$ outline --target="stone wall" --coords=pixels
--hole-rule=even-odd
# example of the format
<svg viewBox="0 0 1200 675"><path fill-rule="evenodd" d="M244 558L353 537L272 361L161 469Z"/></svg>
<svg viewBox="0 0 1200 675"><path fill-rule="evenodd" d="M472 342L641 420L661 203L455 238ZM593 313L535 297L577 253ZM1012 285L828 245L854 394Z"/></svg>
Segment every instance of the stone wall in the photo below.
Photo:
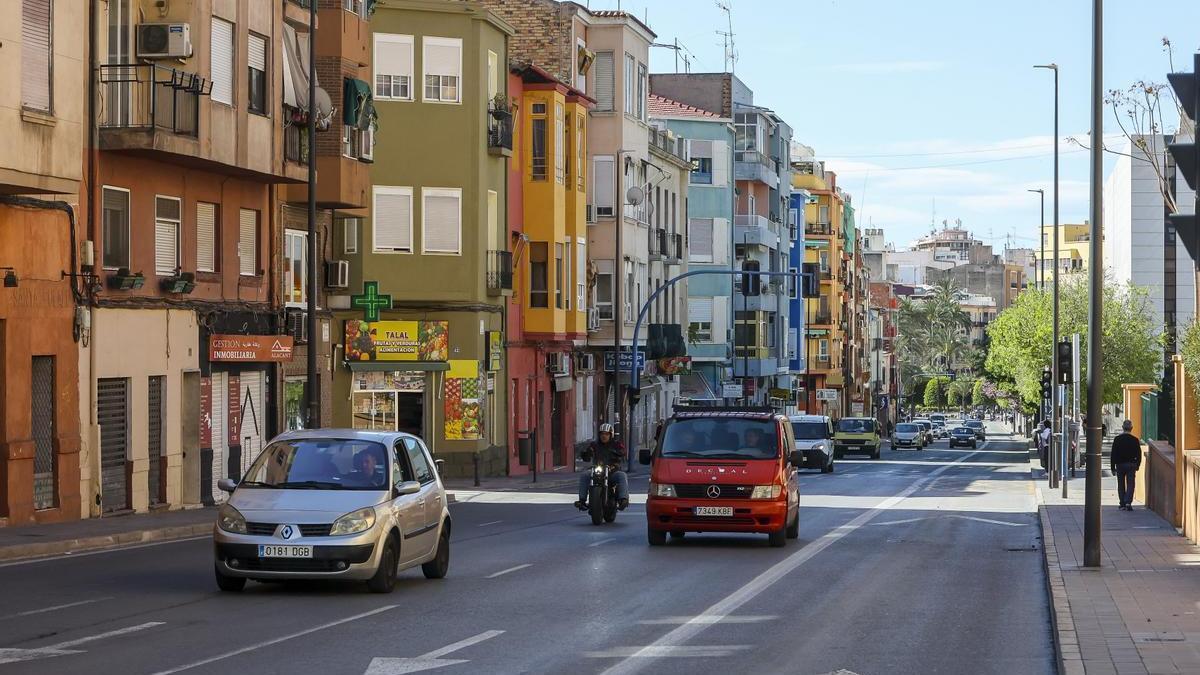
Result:
<svg viewBox="0 0 1200 675"><path fill-rule="evenodd" d="M573 83L575 70L574 48L571 37L572 17L576 9L570 5L549 0L477 0L477 4L484 6L513 26L517 34L509 38L509 65L520 65L534 63L564 82Z"/></svg>

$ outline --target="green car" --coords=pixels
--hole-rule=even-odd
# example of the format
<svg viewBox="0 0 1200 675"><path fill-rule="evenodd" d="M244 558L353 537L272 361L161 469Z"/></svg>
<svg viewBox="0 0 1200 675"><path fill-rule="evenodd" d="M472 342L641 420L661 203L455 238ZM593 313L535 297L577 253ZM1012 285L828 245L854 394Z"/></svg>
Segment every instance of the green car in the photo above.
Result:
<svg viewBox="0 0 1200 675"><path fill-rule="evenodd" d="M861 417L841 418L836 425L833 441L835 458L840 458L845 454L868 454L874 459L879 459L880 455L881 441L878 422L873 418Z"/></svg>

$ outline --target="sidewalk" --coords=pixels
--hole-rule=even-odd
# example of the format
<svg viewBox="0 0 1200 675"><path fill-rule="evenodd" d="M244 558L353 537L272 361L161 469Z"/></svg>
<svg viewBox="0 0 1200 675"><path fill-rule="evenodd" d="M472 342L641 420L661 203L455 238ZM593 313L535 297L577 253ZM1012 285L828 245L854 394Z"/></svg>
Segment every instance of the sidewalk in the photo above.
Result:
<svg viewBox="0 0 1200 675"><path fill-rule="evenodd" d="M1062 499L1061 491L1048 488L1035 459L1030 463L1037 487L1052 615L1060 672L1068 674L1124 674L1200 673L1200 550L1154 513L1137 503L1133 512L1118 511L1115 479L1106 477L1102 482L1102 568L1083 568L1084 474L1068 482L1068 499Z"/></svg>
<svg viewBox="0 0 1200 675"><path fill-rule="evenodd" d="M544 491L577 486L579 473L571 470L566 467L560 467L554 470L546 472L539 472L536 484L532 475L493 477L482 477L479 486L475 486L472 478L461 478L447 479L443 481L447 491L502 491L539 490Z"/></svg>
<svg viewBox="0 0 1200 675"><path fill-rule="evenodd" d="M216 508L201 508L140 514L134 514L50 524L0 528L0 561L5 561L59 554L80 552L207 535L211 533L216 515Z"/></svg>

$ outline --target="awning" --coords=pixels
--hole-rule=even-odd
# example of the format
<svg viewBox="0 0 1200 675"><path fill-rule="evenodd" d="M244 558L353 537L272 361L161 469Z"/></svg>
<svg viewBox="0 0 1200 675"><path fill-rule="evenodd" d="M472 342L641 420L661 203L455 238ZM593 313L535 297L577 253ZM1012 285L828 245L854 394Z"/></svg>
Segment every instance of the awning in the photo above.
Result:
<svg viewBox="0 0 1200 675"><path fill-rule="evenodd" d="M346 364L352 372L423 371L447 371L451 368L447 362L396 361L350 361Z"/></svg>
<svg viewBox="0 0 1200 675"><path fill-rule="evenodd" d="M283 101L285 105L307 112L309 108L309 62L308 58L310 33L299 33L293 26L284 23L284 42L282 52L284 63L284 82ZM332 102L328 94L317 86L316 108L319 115L323 117L328 116L332 110ZM312 73L315 80L316 74Z"/></svg>
<svg viewBox="0 0 1200 675"><path fill-rule="evenodd" d="M376 115L371 88L366 82L353 78L343 78L343 121L346 125L365 130L375 125Z"/></svg>

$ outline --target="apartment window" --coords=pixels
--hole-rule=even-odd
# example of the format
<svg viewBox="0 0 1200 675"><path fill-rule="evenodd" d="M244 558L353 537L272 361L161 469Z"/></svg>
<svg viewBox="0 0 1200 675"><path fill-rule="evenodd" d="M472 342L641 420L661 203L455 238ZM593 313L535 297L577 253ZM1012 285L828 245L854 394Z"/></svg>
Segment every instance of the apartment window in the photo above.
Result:
<svg viewBox="0 0 1200 675"><path fill-rule="evenodd" d="M461 102L460 89L462 63L462 40L455 38L427 37L423 40L424 93L423 100L427 102L456 103Z"/></svg>
<svg viewBox="0 0 1200 675"><path fill-rule="evenodd" d="M636 116L643 121L647 120L646 107L647 81L647 68L645 64L638 63L637 70L637 98L636 105L637 109Z"/></svg>
<svg viewBox="0 0 1200 675"><path fill-rule="evenodd" d="M548 242L530 242L529 246L530 262L530 308L549 308L548 271Z"/></svg>
<svg viewBox="0 0 1200 675"><path fill-rule="evenodd" d="M489 50L487 54L487 78L488 100L490 104L493 101L499 92L498 69L498 55L493 51Z"/></svg>
<svg viewBox="0 0 1200 675"><path fill-rule="evenodd" d="M457 188L422 188L422 252L428 254L448 254L457 255L461 254L461 208L462 190Z"/></svg>
<svg viewBox="0 0 1200 675"><path fill-rule="evenodd" d="M751 113L740 113L735 115L735 150L739 152L757 152L762 146L761 138L759 134L760 129L757 124L758 118L757 114Z"/></svg>
<svg viewBox="0 0 1200 675"><path fill-rule="evenodd" d="M343 0L343 9L346 11L356 15L362 16L364 12L364 0Z"/></svg>
<svg viewBox="0 0 1200 675"><path fill-rule="evenodd" d="M555 243L554 291L555 301L555 306L558 310L564 308L563 286L564 282L564 248L562 243Z"/></svg>
<svg viewBox="0 0 1200 675"><path fill-rule="evenodd" d="M21 102L23 108L49 113L52 112L52 100L53 88L52 77L53 71L52 0L23 0L21 15L22 19L21 36Z"/></svg>
<svg viewBox="0 0 1200 675"><path fill-rule="evenodd" d="M218 259L218 209L216 204L203 202L198 202L196 206L196 222L197 254L196 269L200 272L216 272Z"/></svg>
<svg viewBox="0 0 1200 675"><path fill-rule="evenodd" d="M228 21L213 16L211 20L210 45L210 55L211 63L210 70L211 90L210 95L212 100L221 103L232 106L234 102L234 24Z"/></svg>
<svg viewBox="0 0 1200 675"><path fill-rule="evenodd" d="M172 276L180 269L179 246L181 215L181 202L179 198L171 197L157 196L155 204L155 266L156 274L162 276Z"/></svg>
<svg viewBox="0 0 1200 675"><path fill-rule="evenodd" d="M266 38L250 33L248 37L247 57L248 61L248 108L250 112L267 115L267 60L268 44Z"/></svg>
<svg viewBox="0 0 1200 675"><path fill-rule="evenodd" d="M361 218L341 218L343 237L343 250L345 254L354 254L358 253L358 241Z"/></svg>
<svg viewBox="0 0 1200 675"><path fill-rule="evenodd" d="M830 252L827 250L821 250L819 253L819 268L821 273L828 273L830 270Z"/></svg>
<svg viewBox="0 0 1200 675"><path fill-rule="evenodd" d="M372 217L373 232L372 249L374 253L412 253L412 202L413 194L412 187L374 186Z"/></svg>
<svg viewBox="0 0 1200 675"><path fill-rule="evenodd" d="M376 99L413 101L412 88L414 38L410 35L374 33L374 57L375 95Z"/></svg>
<svg viewBox="0 0 1200 675"><path fill-rule="evenodd" d="M713 166L712 141L706 141L694 140L689 142L691 164L692 164L689 180L690 184L705 185L711 185L713 181Z"/></svg>
<svg viewBox="0 0 1200 675"><path fill-rule="evenodd" d="M632 307L632 301L637 290L635 286L634 266L631 261L626 260L624 265L625 283L625 287L622 300L623 302L623 320L627 323L632 322L633 318Z"/></svg>
<svg viewBox="0 0 1200 675"><path fill-rule="evenodd" d="M577 176L577 186L579 190L583 190L585 185L584 156L584 116L579 114L576 118L575 132L575 168Z"/></svg>
<svg viewBox="0 0 1200 675"><path fill-rule="evenodd" d="M595 215L599 217L612 217L615 212L615 158L611 156L595 156L593 160L592 178L593 182L592 199Z"/></svg>
<svg viewBox="0 0 1200 675"><path fill-rule="evenodd" d="M103 267L112 269L128 268L130 264L130 194L127 189L104 186L102 199L103 217Z"/></svg>
<svg viewBox="0 0 1200 675"><path fill-rule="evenodd" d="M712 326L714 310L714 298L688 298L689 336L701 342L712 342Z"/></svg>
<svg viewBox="0 0 1200 675"><path fill-rule="evenodd" d="M821 362L829 362L829 343L828 339L820 339L818 342L818 351L817 360Z"/></svg>
<svg viewBox="0 0 1200 675"><path fill-rule="evenodd" d="M258 236L259 212L251 209L241 209L239 213L239 237L238 250L240 262L240 275L245 276L258 276Z"/></svg>
<svg viewBox="0 0 1200 675"><path fill-rule="evenodd" d="M626 53L625 58L623 83L624 101L624 114L633 115L635 111L634 94L635 94L636 62L633 55Z"/></svg>
<svg viewBox="0 0 1200 675"><path fill-rule="evenodd" d="M373 128L361 129L348 125L344 125L342 143L344 157L360 160L371 160L373 156Z"/></svg>
<svg viewBox="0 0 1200 675"><path fill-rule="evenodd" d="M792 299L799 299L799 282L798 269L793 267L788 269L790 274L787 280L788 297Z"/></svg>
<svg viewBox="0 0 1200 675"><path fill-rule="evenodd" d="M565 118L563 112L563 106L559 103L555 103L555 113L554 117L555 127L555 166L556 182L560 184L564 184L566 169L565 170L566 155L566 139Z"/></svg>
<svg viewBox="0 0 1200 675"><path fill-rule="evenodd" d="M688 247L689 261L696 262L713 262L714 235L713 231L714 219L708 219L694 218L689 221Z"/></svg>
<svg viewBox="0 0 1200 675"><path fill-rule="evenodd" d="M576 272L576 307L577 311L584 311L586 308L586 243L581 239L577 241L577 253L575 262Z"/></svg>
<svg viewBox="0 0 1200 675"><path fill-rule="evenodd" d="M286 306L302 307L306 306L307 298L306 292L307 286L307 232L293 230L285 230L284 259L283 298Z"/></svg>
<svg viewBox="0 0 1200 675"><path fill-rule="evenodd" d="M597 272L596 276L595 299L594 303L597 311L597 315L600 320L610 320L614 319L613 302L614 289L613 260L596 260L596 266Z"/></svg>
<svg viewBox="0 0 1200 675"><path fill-rule="evenodd" d="M828 205L820 205L818 208L818 224L823 225L828 225L830 222L830 211Z"/></svg>
<svg viewBox="0 0 1200 675"><path fill-rule="evenodd" d="M547 107L545 103L533 103L531 107L531 180L537 181L546 180L548 176L547 141L548 121L546 117Z"/></svg>
<svg viewBox="0 0 1200 675"><path fill-rule="evenodd" d="M614 52L597 52L595 61L592 68L594 80L594 93L597 101L596 110L604 112L614 111L615 99L614 93L615 89L614 79L615 75L614 66Z"/></svg>

